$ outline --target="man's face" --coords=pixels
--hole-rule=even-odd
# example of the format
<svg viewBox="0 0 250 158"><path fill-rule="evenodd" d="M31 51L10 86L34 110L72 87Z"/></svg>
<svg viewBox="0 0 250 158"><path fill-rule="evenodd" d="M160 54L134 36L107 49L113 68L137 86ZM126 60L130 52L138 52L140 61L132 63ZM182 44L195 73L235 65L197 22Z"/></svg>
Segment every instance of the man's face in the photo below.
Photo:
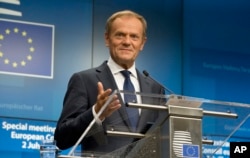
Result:
<svg viewBox="0 0 250 158"><path fill-rule="evenodd" d="M147 38L143 36L143 26L141 22L137 18L128 16L124 16L119 18L115 19L111 27L109 34L105 34L105 38L106 46L109 47L111 56L114 61L121 66L126 69L131 67L139 53L143 48L144 44Z"/></svg>

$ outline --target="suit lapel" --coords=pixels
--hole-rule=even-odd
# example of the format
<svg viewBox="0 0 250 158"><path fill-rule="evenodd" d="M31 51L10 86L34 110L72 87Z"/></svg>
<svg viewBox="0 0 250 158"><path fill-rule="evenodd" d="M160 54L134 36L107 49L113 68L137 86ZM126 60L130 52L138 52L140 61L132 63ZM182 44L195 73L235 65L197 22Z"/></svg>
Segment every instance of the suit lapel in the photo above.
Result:
<svg viewBox="0 0 250 158"><path fill-rule="evenodd" d="M99 80L99 81L103 83L104 89L112 88L110 89L114 90L118 88L117 87L113 76L108 66L107 67L107 62L105 61L101 66L97 67L96 71L97 73L97 77Z"/></svg>
<svg viewBox="0 0 250 158"><path fill-rule="evenodd" d="M148 94L152 93L149 80L148 81L148 77L143 76L137 69L138 79L140 84L140 88L141 92L144 92L142 93ZM150 116L147 114L151 111L146 109L141 109L141 113L138 125L138 129L136 129L140 132L144 130L144 129L147 125L147 116ZM143 103L147 103L147 100L150 98L142 97L141 96L142 102Z"/></svg>
<svg viewBox="0 0 250 158"><path fill-rule="evenodd" d="M97 75L98 80L103 83L105 89L111 88L113 90L119 89L118 88L115 81L113 76L108 66L107 67L107 62L104 62L103 64L96 69ZM151 90L150 83L147 77L143 76L137 69L138 80L140 85L140 91L144 93L149 94L151 93ZM130 127L130 123L128 119L128 116L126 112L125 106L122 99L121 95L119 94L118 96L122 105L120 109L117 111L118 115L120 115L123 120L125 125L129 127L128 128ZM144 109L142 109L141 112L141 114L138 125L138 129L136 130L140 131L144 129L147 124L147 113L151 111ZM143 98L142 96L142 103L143 103L147 102L147 98ZM108 119L116 119L118 118L113 118L112 115Z"/></svg>
<svg viewBox="0 0 250 158"><path fill-rule="evenodd" d="M96 69L97 74L97 78L99 78L100 82L102 82L104 86L104 89L112 88L110 89L114 90L118 89L118 88L115 81L113 76L112 73L107 65L107 62L104 62L103 64ZM128 119L128 116L126 112L125 106L122 99L121 95L119 94L118 96L120 101L122 105L120 109L117 111L123 120L125 124L129 127L130 127L130 123ZM116 118L112 118L112 114L110 118L111 119L118 119Z"/></svg>
<svg viewBox="0 0 250 158"><path fill-rule="evenodd" d="M148 81L148 77L143 76L137 69L138 80L140 84L140 91L144 93L151 93L150 84L149 79Z"/></svg>

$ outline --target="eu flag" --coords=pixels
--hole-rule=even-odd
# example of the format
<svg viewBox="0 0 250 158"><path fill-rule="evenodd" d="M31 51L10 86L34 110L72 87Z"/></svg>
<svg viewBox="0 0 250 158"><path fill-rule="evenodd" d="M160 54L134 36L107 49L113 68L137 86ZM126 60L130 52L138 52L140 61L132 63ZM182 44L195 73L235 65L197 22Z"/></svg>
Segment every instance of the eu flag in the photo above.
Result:
<svg viewBox="0 0 250 158"><path fill-rule="evenodd" d="M199 145L187 144L183 144L183 157L186 158L199 158Z"/></svg>
<svg viewBox="0 0 250 158"><path fill-rule="evenodd" d="M54 26L52 25L43 24L12 20L0 19L0 73L17 75L47 78L53 78L53 66L54 32Z"/></svg>

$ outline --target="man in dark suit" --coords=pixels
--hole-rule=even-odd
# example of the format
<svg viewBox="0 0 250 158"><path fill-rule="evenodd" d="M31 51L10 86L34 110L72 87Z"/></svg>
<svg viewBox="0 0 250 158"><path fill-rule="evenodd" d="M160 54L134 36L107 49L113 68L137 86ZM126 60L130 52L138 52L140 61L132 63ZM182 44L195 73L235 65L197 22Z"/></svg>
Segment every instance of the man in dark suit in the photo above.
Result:
<svg viewBox="0 0 250 158"><path fill-rule="evenodd" d="M97 114L115 89L123 90L123 84L125 79L121 72L123 70L129 70L132 83L136 92L150 93L159 94L163 92L162 87L149 78L142 75L135 67L135 61L140 51L142 51L146 40L146 31L147 25L145 19L140 15L134 12L127 10L124 11L116 12L107 20L105 36L105 42L110 51L110 58L98 67L79 72L73 74L68 84L68 88L65 95L63 109L55 131L55 139L57 142L57 146L61 149L66 149L74 145L93 119L95 118L96 122L91 130L81 143L83 151L109 152L117 149L134 141L133 138L109 136L106 135L106 130L115 130L127 132L132 132L131 125L128 114L125 109L124 100L123 102L124 96L120 95L114 95L111 102L98 119ZM139 120L137 124L136 132L145 133L149 122L154 122L158 116L158 112L153 110L139 109ZM140 103L144 102L144 98L137 96L136 100Z"/></svg>

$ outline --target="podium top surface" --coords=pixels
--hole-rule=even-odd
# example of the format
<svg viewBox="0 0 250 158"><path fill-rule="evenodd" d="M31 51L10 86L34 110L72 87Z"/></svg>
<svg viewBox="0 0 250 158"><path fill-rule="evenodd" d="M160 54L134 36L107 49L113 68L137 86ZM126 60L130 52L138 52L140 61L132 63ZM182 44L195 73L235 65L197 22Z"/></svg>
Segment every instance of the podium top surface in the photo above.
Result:
<svg viewBox="0 0 250 158"><path fill-rule="evenodd" d="M175 94L166 94L168 95L162 94L153 94L137 92L133 93L119 90L115 90L117 91L113 92L121 96L121 100L124 94L127 94L136 95L139 101L139 103L144 104L149 104L165 106L172 105L180 106L197 108L201 108L205 109L208 108L207 105L212 105L228 107L229 107L250 108L250 104L235 102L224 101L207 99L205 98L200 98L191 96L187 96Z"/></svg>

